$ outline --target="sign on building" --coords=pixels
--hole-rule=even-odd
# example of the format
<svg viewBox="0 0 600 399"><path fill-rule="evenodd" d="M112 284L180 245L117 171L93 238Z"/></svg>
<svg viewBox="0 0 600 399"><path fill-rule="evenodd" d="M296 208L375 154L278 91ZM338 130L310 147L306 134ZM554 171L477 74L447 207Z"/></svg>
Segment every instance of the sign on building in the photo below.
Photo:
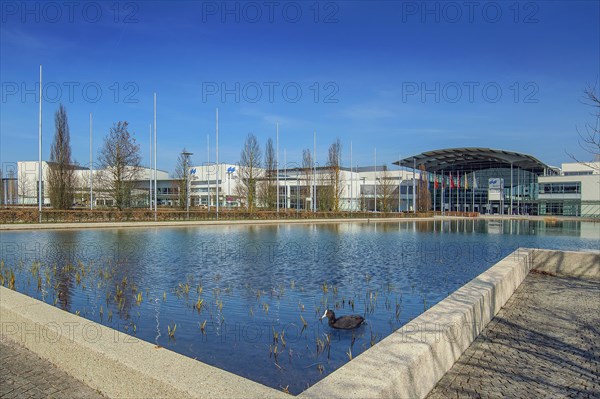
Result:
<svg viewBox="0 0 600 399"><path fill-rule="evenodd" d="M504 181L502 178L490 178L488 181L488 201L500 201L503 199Z"/></svg>

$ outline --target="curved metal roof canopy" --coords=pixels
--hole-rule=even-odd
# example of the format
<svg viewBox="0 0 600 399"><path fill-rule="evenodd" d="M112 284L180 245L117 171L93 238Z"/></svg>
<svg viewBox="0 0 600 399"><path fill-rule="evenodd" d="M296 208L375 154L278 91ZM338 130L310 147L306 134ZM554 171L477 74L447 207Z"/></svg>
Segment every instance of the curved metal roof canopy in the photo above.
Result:
<svg viewBox="0 0 600 399"><path fill-rule="evenodd" d="M543 163L534 157L526 154L509 151L475 147L467 147L463 148L452 148L429 151L413 156L404 158L392 164L413 168L413 161L417 167L424 165L426 171L432 172L473 171L494 168L510 168L511 163L515 167L528 170L534 173L541 174L545 172L554 174L554 169Z"/></svg>

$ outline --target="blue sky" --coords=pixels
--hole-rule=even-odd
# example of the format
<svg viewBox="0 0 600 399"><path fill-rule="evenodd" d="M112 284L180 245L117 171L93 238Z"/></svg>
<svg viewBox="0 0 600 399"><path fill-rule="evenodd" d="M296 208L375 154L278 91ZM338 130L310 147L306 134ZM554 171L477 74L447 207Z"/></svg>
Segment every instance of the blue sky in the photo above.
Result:
<svg viewBox="0 0 600 399"><path fill-rule="evenodd" d="M195 165L207 161L207 135L211 135L211 161L215 156L215 108L220 108L220 161L237 162L246 134L255 133L263 147L267 137L275 137L275 122L280 124L280 162L285 148L288 162L300 162L303 147L312 149L313 129L317 131L317 161L323 164L329 144L338 137L342 140L344 163L348 165L352 141L354 164L372 164L375 146L379 164L432 149L468 146L492 147L528 153L554 166L569 160L566 150L587 159L576 143L577 128L593 122L592 109L582 104L584 87L600 84L600 1L537 2L466 2L358 1L328 2L226 2L75 2L2 2L0 69L2 88L0 130L0 156L3 163L37 158L38 106L35 93L40 63L44 67L43 157L47 160L54 129L53 117L60 101L67 107L74 155L79 163L88 165L88 113L94 113L94 142L95 154L113 122L126 120L140 145L145 165L148 161L149 131L153 116L152 95L158 93L158 168L172 172L179 152L184 147L193 152Z"/></svg>

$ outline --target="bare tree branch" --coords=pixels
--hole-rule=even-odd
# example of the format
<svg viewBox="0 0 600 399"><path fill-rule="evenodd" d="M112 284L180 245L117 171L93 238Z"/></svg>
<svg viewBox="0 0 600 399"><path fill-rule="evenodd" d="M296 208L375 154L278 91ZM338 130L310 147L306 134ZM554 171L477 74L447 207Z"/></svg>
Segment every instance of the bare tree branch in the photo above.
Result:
<svg viewBox="0 0 600 399"><path fill-rule="evenodd" d="M247 137L243 149L241 153L238 171L239 183L236 187L238 197L244 201L246 207L249 211L253 211L256 205L257 187L257 182L261 175L261 170L260 172L262 154L256 136L250 132Z"/></svg>
<svg viewBox="0 0 600 399"><path fill-rule="evenodd" d="M596 171L600 171L600 98L596 92L596 87L590 86L584 90L585 97L582 102L588 106L592 107L593 111L592 115L594 119L593 122L586 123L583 130L577 128L578 138L578 143L581 149L592 156L592 161L584 161L574 155L573 153L567 152L570 158L576 162L581 163Z"/></svg>
<svg viewBox="0 0 600 399"><path fill-rule="evenodd" d="M99 175L104 189L109 196L113 199L116 206L120 210L131 206L132 200L132 192L135 182L139 175L141 169L140 165L141 161L140 146L130 134L128 130L128 123L119 121L112 126L109 133L104 139L104 143L98 158L99 162L103 169Z"/></svg>

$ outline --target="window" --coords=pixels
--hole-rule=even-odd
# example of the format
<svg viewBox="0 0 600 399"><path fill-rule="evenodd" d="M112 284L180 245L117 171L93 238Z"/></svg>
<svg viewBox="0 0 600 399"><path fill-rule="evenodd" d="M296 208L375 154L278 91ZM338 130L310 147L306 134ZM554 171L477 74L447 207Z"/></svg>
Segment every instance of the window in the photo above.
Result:
<svg viewBox="0 0 600 399"><path fill-rule="evenodd" d="M593 173L593 171L573 171L569 172L564 172L563 175L566 176L586 175L592 175Z"/></svg>
<svg viewBox="0 0 600 399"><path fill-rule="evenodd" d="M566 183L541 183L539 186L539 194L579 194L581 191L581 182L568 182Z"/></svg>

